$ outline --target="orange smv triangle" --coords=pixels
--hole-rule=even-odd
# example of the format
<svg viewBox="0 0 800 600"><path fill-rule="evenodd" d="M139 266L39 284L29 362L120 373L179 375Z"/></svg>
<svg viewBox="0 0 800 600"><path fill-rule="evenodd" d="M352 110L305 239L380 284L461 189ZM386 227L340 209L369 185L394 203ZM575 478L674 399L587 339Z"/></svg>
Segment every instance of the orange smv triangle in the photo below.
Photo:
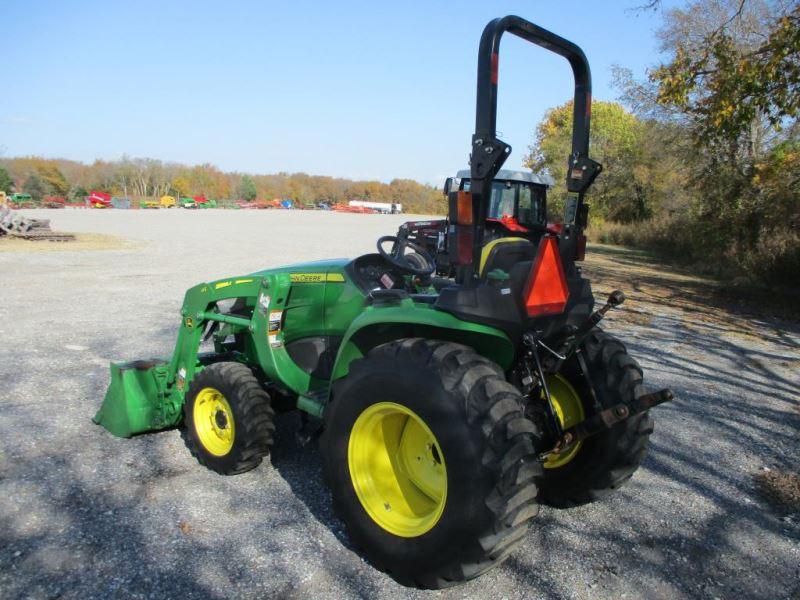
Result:
<svg viewBox="0 0 800 600"><path fill-rule="evenodd" d="M569 293L556 239L552 236L545 236L540 242L537 254L527 281L524 293L526 313L531 317L558 314L564 312Z"/></svg>

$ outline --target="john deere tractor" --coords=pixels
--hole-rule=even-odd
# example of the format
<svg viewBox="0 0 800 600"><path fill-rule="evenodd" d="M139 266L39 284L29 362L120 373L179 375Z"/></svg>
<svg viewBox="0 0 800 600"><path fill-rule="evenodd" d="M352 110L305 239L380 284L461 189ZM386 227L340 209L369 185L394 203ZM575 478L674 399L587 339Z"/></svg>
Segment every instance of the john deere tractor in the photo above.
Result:
<svg viewBox="0 0 800 600"><path fill-rule="evenodd" d="M337 512L354 543L374 565L405 585L437 589L476 577L505 560L523 540L541 502L558 507L581 505L603 497L629 479L642 461L654 425L647 409L671 398L671 391L646 392L641 369L622 343L596 326L607 310L623 302L622 292L613 292L606 305L595 311L591 288L580 269L588 209L583 197L602 167L588 157L591 89L589 66L580 47L516 16L490 21L481 38L478 59L476 127L471 146L469 188L449 191L448 246L454 277L434 286L435 260L420 243L390 235L378 240L376 252L352 259L328 260L270 269L199 284L186 292L176 346L170 359L112 363L110 386L95 421L120 437L179 425L191 453L206 467L227 476L259 466L272 445L276 410L298 410L304 417L303 440L319 435L324 473ZM559 230L539 227L525 235L485 241L492 182L512 149L495 132L500 39L506 31L567 58L575 78L573 140L566 185L571 195ZM198 352L203 339L213 344L213 352Z"/></svg>

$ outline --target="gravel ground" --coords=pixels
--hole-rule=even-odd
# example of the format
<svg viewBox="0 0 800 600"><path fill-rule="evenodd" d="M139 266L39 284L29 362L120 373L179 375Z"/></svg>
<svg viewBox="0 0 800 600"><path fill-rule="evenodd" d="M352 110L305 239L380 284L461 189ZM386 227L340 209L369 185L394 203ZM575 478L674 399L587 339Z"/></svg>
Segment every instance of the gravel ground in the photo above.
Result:
<svg viewBox="0 0 800 600"><path fill-rule="evenodd" d="M745 315L691 299L699 284L641 264L634 254L599 248L588 268L598 276L599 290L622 281L629 296L628 311L613 316L606 327L621 337L642 364L650 388L672 387L678 400L655 410L656 429L648 458L631 482L608 501L568 511L544 509L521 548L503 566L468 584L442 592L407 590L372 568L353 551L331 509L316 447L298 448L293 438L294 417L281 417L272 463L237 477L221 477L195 464L175 430L118 440L90 422L108 384L108 362L169 354L174 341L183 291L195 283L291 262L369 252L377 236L393 232L404 217L276 211L67 211L28 211L52 219L53 229L111 234L132 242L112 250L4 253L0 241L0 336L0 377L3 387L0 415L0 593L3 598L209 597L610 598L786 598L800 595L800 514L768 504L754 478L767 470L797 473L799 458L800 327L795 323Z"/></svg>

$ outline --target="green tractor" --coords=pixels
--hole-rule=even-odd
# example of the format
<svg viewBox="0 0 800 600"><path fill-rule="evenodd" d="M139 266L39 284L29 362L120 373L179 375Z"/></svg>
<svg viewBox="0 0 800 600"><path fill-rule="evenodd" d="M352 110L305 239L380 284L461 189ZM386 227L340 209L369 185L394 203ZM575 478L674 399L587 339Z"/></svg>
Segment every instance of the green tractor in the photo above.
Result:
<svg viewBox="0 0 800 600"><path fill-rule="evenodd" d="M434 283L435 261L422 245L403 237L386 236L378 240L377 251L351 260L331 260L288 266L199 284L186 292L176 346L170 359L111 363L111 384L95 421L119 437L181 425L187 446L201 464L225 476L254 469L271 450L277 410L298 410L303 417L302 440L319 437L325 478L336 510L351 538L373 565L409 587L442 588L476 577L502 562L521 543L541 503L563 508L602 498L631 477L644 457L653 425L647 409L672 398L671 391L646 392L641 369L622 343L596 326L607 310L625 300L621 292L614 292L605 306L595 311L591 287L576 264L589 212L583 196L602 168L588 157L591 82L587 60L578 46L516 16L492 20L483 31L478 58L477 117L472 146L469 190L451 190L448 244L455 276ZM575 77L574 132L567 183L572 198L559 231L542 228L536 236L498 238L484 245L487 205L493 180L511 150L495 133L499 42L506 31L569 59ZM203 340L213 343L212 352L199 352Z"/></svg>

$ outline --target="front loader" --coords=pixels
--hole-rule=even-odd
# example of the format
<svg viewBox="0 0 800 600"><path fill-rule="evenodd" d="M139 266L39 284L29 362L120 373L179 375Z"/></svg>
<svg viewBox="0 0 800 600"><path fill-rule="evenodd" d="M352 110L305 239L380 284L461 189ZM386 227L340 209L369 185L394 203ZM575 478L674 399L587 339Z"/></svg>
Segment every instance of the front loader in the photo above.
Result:
<svg viewBox="0 0 800 600"><path fill-rule="evenodd" d="M436 262L423 246L402 236L380 237L375 254L295 265L199 284L186 292L176 345L171 358L112 364L110 389L94 420L119 437L180 425L190 451L200 463L223 475L254 469L271 450L276 410L298 410L303 416L302 439L319 437L324 473L337 512L354 543L374 565L409 587L442 588L476 577L504 561L522 541L542 503L566 508L599 499L629 480L644 457L653 425L648 409L673 397L670 391L646 392L642 371L623 344L597 327L606 312L625 300L617 291L596 311L590 285L576 262L582 260L588 211L584 196L602 167L588 156L591 95L590 67L578 46L516 16L492 20L485 28L479 47L476 124L471 146L470 188L449 193L448 248L451 279L434 278ZM566 185L570 194L561 228L543 228L524 237L486 239L490 185L511 151L495 132L500 39L507 32L567 58L575 77L573 139ZM200 352L202 341L213 343L213 351Z"/></svg>

